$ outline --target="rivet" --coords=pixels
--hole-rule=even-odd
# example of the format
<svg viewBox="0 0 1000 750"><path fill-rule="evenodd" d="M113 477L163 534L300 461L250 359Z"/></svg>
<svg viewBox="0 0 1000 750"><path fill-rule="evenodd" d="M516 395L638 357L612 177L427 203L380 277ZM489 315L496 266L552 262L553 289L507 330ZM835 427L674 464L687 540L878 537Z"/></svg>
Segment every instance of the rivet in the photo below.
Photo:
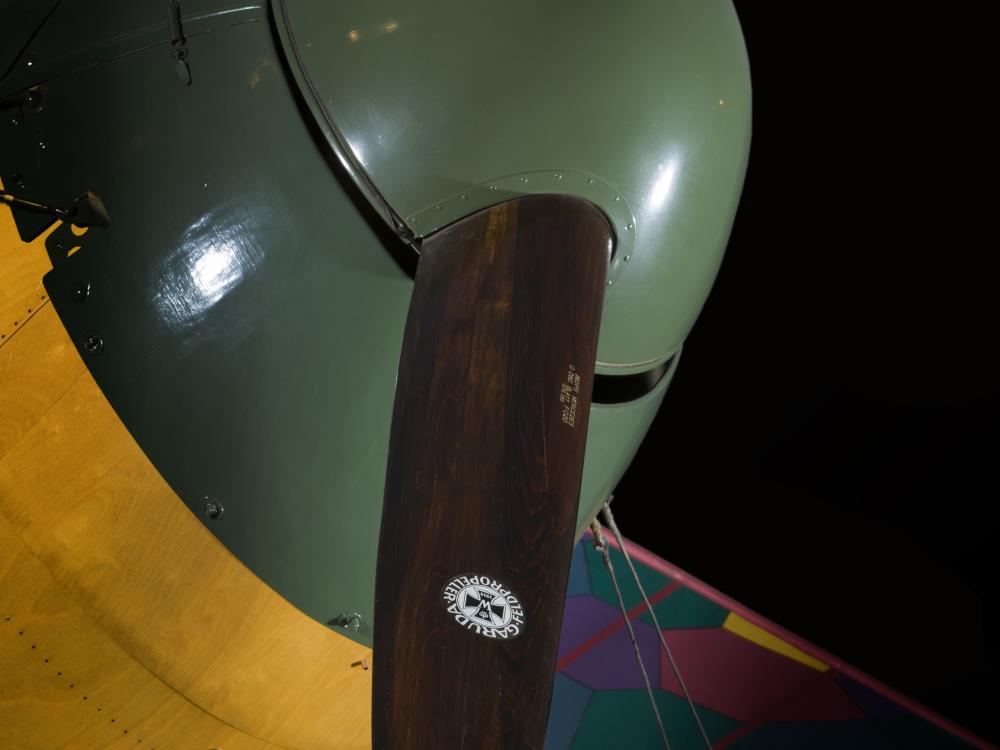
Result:
<svg viewBox="0 0 1000 750"><path fill-rule="evenodd" d="M45 150L47 145L44 138L40 136L37 142L37 145L40 150Z"/></svg>
<svg viewBox="0 0 1000 750"><path fill-rule="evenodd" d="M34 114L40 111L42 106L42 98L40 92L36 89L28 92L21 107L22 113Z"/></svg>
<svg viewBox="0 0 1000 750"><path fill-rule="evenodd" d="M587 180L587 184L592 184L594 183L594 179L592 178L588 178Z"/></svg>
<svg viewBox="0 0 1000 750"><path fill-rule="evenodd" d="M626 230L629 231L633 230L634 228L634 224L630 223L626 225Z"/></svg>
<svg viewBox="0 0 1000 750"><path fill-rule="evenodd" d="M563 177L564 176L560 173L556 173L555 176L555 177L557 180L561 180Z"/></svg>
<svg viewBox="0 0 1000 750"><path fill-rule="evenodd" d="M627 262L630 261L631 256L630 255L626 255L623 257L623 261Z"/></svg>
<svg viewBox="0 0 1000 750"><path fill-rule="evenodd" d="M91 289L89 282L83 282L76 285L72 293L72 299L76 302L82 302L89 296Z"/></svg>
<svg viewBox="0 0 1000 750"><path fill-rule="evenodd" d="M441 205L438 205L434 207L436 211L440 211L442 210L442 206Z"/></svg>
<svg viewBox="0 0 1000 750"><path fill-rule="evenodd" d="M99 356L104 350L104 343L102 337L95 335L91 335L86 338L83 344L84 351L93 356Z"/></svg>
<svg viewBox="0 0 1000 750"><path fill-rule="evenodd" d="M607 285L609 287L613 285L613 280L608 280Z"/></svg>
<svg viewBox="0 0 1000 750"><path fill-rule="evenodd" d="M489 188L492 191L498 190L497 189L496 185L490 183Z"/></svg>
<svg viewBox="0 0 1000 750"><path fill-rule="evenodd" d="M464 193L461 196L462 201L463 200L467 200L468 199L468 195Z"/></svg>
<svg viewBox="0 0 1000 750"><path fill-rule="evenodd" d="M218 500L207 496L204 500L204 512L209 518L216 519L222 517L224 513L224 508Z"/></svg>
<svg viewBox="0 0 1000 750"><path fill-rule="evenodd" d="M26 67L28 68L32 68L35 64L37 59L33 56L28 56L26 60Z"/></svg>
<svg viewBox="0 0 1000 750"><path fill-rule="evenodd" d="M620 196L616 196L618 195L614 196L614 200L615 202L619 202L620 200Z"/></svg>
<svg viewBox="0 0 1000 750"><path fill-rule="evenodd" d="M524 176L523 175L520 179L522 183L526 183L528 182L528 178Z"/></svg>

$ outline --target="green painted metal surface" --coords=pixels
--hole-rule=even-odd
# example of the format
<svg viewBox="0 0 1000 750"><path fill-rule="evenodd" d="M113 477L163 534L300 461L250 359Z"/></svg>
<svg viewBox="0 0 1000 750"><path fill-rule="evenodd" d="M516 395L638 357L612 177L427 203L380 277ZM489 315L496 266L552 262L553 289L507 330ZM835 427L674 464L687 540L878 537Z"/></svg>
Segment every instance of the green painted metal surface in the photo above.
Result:
<svg viewBox="0 0 1000 750"><path fill-rule="evenodd" d="M580 195L597 203L613 222L618 240L603 320L599 357L602 371L660 361L681 345L702 306L718 268L738 201L749 147L750 90L748 66L740 26L729 0L637 0L628 3L455 0L417 5L388 0L354 3L328 3L315 0L271 0L283 44L314 115L355 176L369 180L368 195L378 194L418 237L475 209L526 192L562 192Z"/></svg>
<svg viewBox="0 0 1000 750"><path fill-rule="evenodd" d="M156 46L165 47L162 53L169 61L172 57L167 0L137 2L133 0L62 0L55 7L50 17L34 36L3 84L5 90L14 90L72 72L78 68ZM267 18L266 0L245 0L239 3L228 0L183 0L180 7L184 35L188 37L225 29L240 23Z"/></svg>
<svg viewBox="0 0 1000 750"><path fill-rule="evenodd" d="M0 79L6 76L16 64L17 60L35 32L60 0L3 0L0 4L0 73Z"/></svg>
<svg viewBox="0 0 1000 750"><path fill-rule="evenodd" d="M171 58L160 45L108 61L101 46L91 51L94 63L69 74L43 78L44 108L0 123L0 176L22 173L36 196L62 203L90 188L100 194L113 219L109 229L88 231L81 250L58 264L45 280L54 304L74 342L99 334L105 350L84 360L117 413L172 488L222 542L268 584L312 617L325 622L345 612L359 612L365 623L352 637L369 643L377 541L395 377L412 281L395 258L408 249L377 218L338 163L299 101L266 20L189 37L193 85L179 82ZM580 530L624 472L662 400L673 370L650 393L633 403L593 407L580 511ZM203 512L206 496L224 505L222 518L208 520ZM92 291L82 303L72 299L81 282Z"/></svg>

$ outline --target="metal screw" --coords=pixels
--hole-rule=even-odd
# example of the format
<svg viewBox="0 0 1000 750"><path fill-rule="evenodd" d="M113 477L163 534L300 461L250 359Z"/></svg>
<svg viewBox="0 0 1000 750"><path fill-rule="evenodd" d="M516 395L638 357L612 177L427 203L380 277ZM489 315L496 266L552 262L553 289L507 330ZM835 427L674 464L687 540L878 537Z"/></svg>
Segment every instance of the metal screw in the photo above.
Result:
<svg viewBox="0 0 1000 750"><path fill-rule="evenodd" d="M93 356L98 356L104 351L104 343L102 337L95 335L91 335L86 338L83 344L84 351Z"/></svg>
<svg viewBox="0 0 1000 750"><path fill-rule="evenodd" d="M91 288L90 284L86 282L82 283L79 283L74 289L72 293L72 299L76 302L82 302L89 296Z"/></svg>
<svg viewBox="0 0 1000 750"><path fill-rule="evenodd" d="M222 517L224 513L224 508L221 503L214 499L215 498L206 497L204 503L204 512L209 518L216 519Z"/></svg>
<svg viewBox="0 0 1000 750"><path fill-rule="evenodd" d="M341 627L352 632L356 632L360 627L362 623L362 618L360 614L355 612L348 612L340 615L329 621L329 625Z"/></svg>
<svg viewBox="0 0 1000 750"><path fill-rule="evenodd" d="M21 108L22 114L24 113L33 114L41 111L42 107L42 97L40 91L36 89L28 92L24 100Z"/></svg>

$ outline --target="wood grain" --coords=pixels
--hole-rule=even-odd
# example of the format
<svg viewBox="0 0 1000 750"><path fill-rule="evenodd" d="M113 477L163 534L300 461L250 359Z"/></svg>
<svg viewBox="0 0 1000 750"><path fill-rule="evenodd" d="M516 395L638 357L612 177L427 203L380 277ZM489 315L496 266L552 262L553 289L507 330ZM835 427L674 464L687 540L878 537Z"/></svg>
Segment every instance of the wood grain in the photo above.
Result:
<svg viewBox="0 0 1000 750"><path fill-rule="evenodd" d="M544 742L577 510L601 308L612 241L609 223L591 203L563 196L531 196L486 209L439 232L423 243L404 339L393 418L376 582L373 742L374 748L541 748ZM493 578L516 595L524 612L518 632L468 629L449 613L443 591L451 579L461 575Z"/></svg>
<svg viewBox="0 0 1000 750"><path fill-rule="evenodd" d="M0 518L0 747L9 750L24 748L93 750L97 748L214 748L257 750L278 747L236 730L188 701L148 671L87 617L82 608L66 595L38 559L21 542L4 518Z"/></svg>
<svg viewBox="0 0 1000 750"><path fill-rule="evenodd" d="M372 652L303 615L254 576L211 535L172 492L129 435L90 376L49 303L43 306L0 347L0 747L5 748L204 748L369 748L371 672L359 666ZM18 242L7 210L0 211L0 286L9 300L31 292L48 264L39 240L28 247ZM89 710L90 700L99 700L104 711ZM19 262L9 267L3 262L14 254Z"/></svg>
<svg viewBox="0 0 1000 750"><path fill-rule="evenodd" d="M44 241L55 227L51 227L31 244L20 243L9 208L3 205L0 209L0 350L40 307L47 303L47 295L41 281L43 275L51 268L44 246Z"/></svg>

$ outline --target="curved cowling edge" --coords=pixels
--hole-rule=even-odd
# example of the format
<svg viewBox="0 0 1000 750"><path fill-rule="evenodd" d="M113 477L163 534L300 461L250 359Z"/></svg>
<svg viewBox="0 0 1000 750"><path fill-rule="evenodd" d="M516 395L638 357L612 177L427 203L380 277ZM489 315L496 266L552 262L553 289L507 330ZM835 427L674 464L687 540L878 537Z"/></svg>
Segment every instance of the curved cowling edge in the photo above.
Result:
<svg viewBox="0 0 1000 750"><path fill-rule="evenodd" d="M525 193L568 193L587 198L601 207L615 226L616 242L599 346L599 369L608 372L635 370L662 362L681 345L703 305L721 261L742 187L750 141L750 80L744 40L730 0L635 0L625 5L590 2L531 3L443 2L417 9L394 0L332 4L306 0L271 0L284 51L314 115L354 179L400 234L421 237L482 207Z"/></svg>
<svg viewBox="0 0 1000 750"><path fill-rule="evenodd" d="M0 122L0 177L21 173L33 194L60 203L92 188L101 196L113 220L109 227L88 229L77 252L62 255L45 280L46 294L96 383L143 453L186 506L244 565L295 606L322 623L354 611L364 616L361 630L345 636L369 644L374 569L396 369L412 280L395 262L382 226L368 221L351 183L331 167L284 71L271 29L261 21L188 37L193 84L179 81L169 47L161 45L109 60L102 46L93 53L106 62L40 80L44 107ZM653 391L632 402L593 407L577 529L582 529L623 473L663 398L668 376ZM79 412L79 433L67 437L84 451L93 416ZM137 505L161 501L136 491L128 497ZM225 510L215 518L207 512L209 500Z"/></svg>

